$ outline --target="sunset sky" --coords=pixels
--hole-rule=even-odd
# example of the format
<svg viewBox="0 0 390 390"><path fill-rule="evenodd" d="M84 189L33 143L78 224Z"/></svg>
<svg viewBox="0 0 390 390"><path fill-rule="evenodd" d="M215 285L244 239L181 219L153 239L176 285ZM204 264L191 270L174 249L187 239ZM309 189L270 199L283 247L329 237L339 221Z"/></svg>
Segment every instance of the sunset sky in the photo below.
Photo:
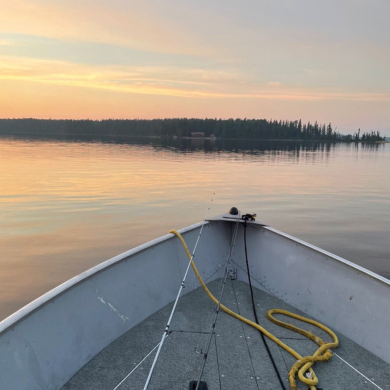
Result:
<svg viewBox="0 0 390 390"><path fill-rule="evenodd" d="M145 1L123 0L0 0L0 117L75 118L135 118L190 117L299 119L332 123L341 132L377 130L390 137L390 1L386 0L208 0L149 0Z"/></svg>

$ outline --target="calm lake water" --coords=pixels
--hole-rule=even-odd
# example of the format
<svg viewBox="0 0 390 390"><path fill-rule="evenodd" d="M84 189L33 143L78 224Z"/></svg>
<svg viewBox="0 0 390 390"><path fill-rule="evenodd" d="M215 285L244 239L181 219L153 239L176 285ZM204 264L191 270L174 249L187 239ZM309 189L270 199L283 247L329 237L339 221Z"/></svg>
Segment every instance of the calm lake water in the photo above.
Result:
<svg viewBox="0 0 390 390"><path fill-rule="evenodd" d="M108 140L51 140L2 137L0 141L0 320L52 288L81 272L115 255L166 233L172 228L178 229L202 220L207 207L211 207L210 216L226 212L233 204L243 212L257 213L258 220L332 252L390 279L390 145L320 144L293 142L213 141L136 139Z"/></svg>

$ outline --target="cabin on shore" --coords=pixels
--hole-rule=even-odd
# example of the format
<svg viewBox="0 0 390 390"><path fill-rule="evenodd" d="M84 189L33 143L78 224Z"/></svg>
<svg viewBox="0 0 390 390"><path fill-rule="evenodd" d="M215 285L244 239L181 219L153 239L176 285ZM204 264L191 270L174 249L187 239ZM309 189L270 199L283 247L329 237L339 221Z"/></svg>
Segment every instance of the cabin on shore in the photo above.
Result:
<svg viewBox="0 0 390 390"><path fill-rule="evenodd" d="M191 137L198 138L204 138L205 136L205 132L191 132Z"/></svg>

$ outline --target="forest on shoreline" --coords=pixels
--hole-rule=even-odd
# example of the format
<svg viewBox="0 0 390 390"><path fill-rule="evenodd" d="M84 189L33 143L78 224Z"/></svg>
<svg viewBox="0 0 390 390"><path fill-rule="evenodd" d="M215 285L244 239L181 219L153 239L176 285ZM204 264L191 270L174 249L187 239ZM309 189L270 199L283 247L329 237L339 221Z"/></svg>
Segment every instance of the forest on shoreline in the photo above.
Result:
<svg viewBox="0 0 390 390"><path fill-rule="evenodd" d="M300 120L292 121L283 121L260 119L197 119L193 118L155 119L148 120L142 119L74 120L59 120L27 118L23 119L0 119L0 134L10 135L15 134L40 134L50 136L88 135L95 136L132 136L155 137L191 137L195 132L205 137L213 137L225 139L255 139L332 141L351 142L380 142L385 140L377 130L360 134L360 129L354 134L343 135L333 129L331 124L304 123Z"/></svg>

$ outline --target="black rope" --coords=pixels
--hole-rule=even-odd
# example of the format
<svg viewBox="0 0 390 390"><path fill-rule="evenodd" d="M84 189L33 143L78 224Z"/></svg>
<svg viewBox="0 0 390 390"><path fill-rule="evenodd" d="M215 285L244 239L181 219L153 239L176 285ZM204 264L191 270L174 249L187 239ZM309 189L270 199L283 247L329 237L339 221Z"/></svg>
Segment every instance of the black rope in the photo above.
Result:
<svg viewBox="0 0 390 390"><path fill-rule="evenodd" d="M249 284L250 288L251 296L252 307L255 319L255 322L259 325L260 325L258 320L254 299L253 290L252 286L250 273L248 260L247 249L246 231L247 225L246 221L245 220L243 224L244 228L244 242L245 252L247 271ZM284 384L278 369L272 355L270 350L267 344L264 336L262 332L259 330L262 339L275 371L280 382L281 386L283 390L287 390Z"/></svg>

